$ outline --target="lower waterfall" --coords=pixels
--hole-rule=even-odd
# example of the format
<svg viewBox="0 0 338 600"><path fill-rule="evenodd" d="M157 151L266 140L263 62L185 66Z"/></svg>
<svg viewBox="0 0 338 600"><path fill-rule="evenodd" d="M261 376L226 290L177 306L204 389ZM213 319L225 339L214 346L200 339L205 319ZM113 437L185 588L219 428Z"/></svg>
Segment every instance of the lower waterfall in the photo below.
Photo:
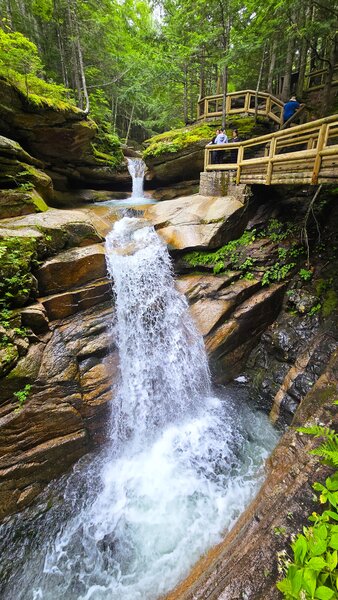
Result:
<svg viewBox="0 0 338 600"><path fill-rule="evenodd" d="M91 462L86 458L76 466L61 491L63 502L47 511L36 513L18 525L26 539L20 542L18 557L2 593L5 600L154 600L176 585L205 551L220 541L225 530L230 528L256 491L263 478L263 464L277 440L277 435L265 415L251 410L241 398L230 396L226 389L212 389L202 337L190 318L186 299L176 290L168 251L151 226L141 219L125 217L116 223L106 242L107 265L114 287L117 319L114 327L120 355L120 383L112 404L109 447ZM5 531L8 546L14 543L9 532Z"/></svg>

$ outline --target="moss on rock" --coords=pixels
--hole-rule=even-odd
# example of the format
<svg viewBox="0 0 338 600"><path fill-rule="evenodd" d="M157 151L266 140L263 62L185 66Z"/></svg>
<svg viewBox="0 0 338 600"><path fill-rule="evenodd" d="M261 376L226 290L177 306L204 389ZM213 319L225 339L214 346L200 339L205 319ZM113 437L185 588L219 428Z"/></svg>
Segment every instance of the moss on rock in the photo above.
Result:
<svg viewBox="0 0 338 600"><path fill-rule="evenodd" d="M215 128L220 127L220 121L207 122L196 124L182 128L176 129L156 135L145 141L147 147L143 154L143 158L155 157L164 154L170 154L175 153L198 142L205 141L205 144L215 136ZM252 117L233 116L230 120L226 131L230 140L231 135L231 130L234 128L238 129L240 137L244 139L264 134L269 132L270 128L269 122L265 119L259 119L256 124Z"/></svg>

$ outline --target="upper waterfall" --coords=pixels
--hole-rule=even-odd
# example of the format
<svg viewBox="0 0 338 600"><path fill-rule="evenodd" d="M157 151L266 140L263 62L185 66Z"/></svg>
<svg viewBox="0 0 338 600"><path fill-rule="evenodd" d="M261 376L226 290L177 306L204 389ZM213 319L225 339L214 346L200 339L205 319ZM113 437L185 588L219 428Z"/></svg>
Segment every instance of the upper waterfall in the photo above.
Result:
<svg viewBox="0 0 338 600"><path fill-rule="evenodd" d="M145 173L146 166L144 162L141 158L127 158L128 166L128 170L132 178L132 198L143 198L144 173Z"/></svg>

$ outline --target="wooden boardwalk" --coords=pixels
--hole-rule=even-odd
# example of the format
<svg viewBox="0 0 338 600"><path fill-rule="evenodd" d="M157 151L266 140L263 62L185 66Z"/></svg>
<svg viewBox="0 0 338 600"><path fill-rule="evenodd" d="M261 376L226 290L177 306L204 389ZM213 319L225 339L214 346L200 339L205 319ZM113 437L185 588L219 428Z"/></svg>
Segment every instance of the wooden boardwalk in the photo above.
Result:
<svg viewBox="0 0 338 600"><path fill-rule="evenodd" d="M247 114L255 114L255 100L256 92L253 90L242 90L244 91L233 92L226 95L226 115ZM273 95L263 92L259 92L257 96L258 106L257 115L267 117L275 123L281 126L283 114L284 103ZM197 120L203 120L222 116L222 112L223 94L218 94L211 96L207 96L201 99L198 103Z"/></svg>
<svg viewBox="0 0 338 600"><path fill-rule="evenodd" d="M204 171L235 171L236 183L261 184L267 185L276 184L308 184L333 183L338 181L338 114L328 117L276 132L234 144L218 145L206 145ZM216 151L222 152L222 164L214 164Z"/></svg>

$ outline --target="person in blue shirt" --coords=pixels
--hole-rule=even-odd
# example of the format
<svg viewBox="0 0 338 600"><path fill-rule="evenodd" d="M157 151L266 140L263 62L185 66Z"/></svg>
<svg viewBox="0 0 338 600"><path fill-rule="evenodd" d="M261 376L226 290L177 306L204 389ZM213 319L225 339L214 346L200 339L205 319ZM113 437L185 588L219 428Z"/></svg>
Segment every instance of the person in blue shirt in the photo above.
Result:
<svg viewBox="0 0 338 600"><path fill-rule="evenodd" d="M292 116L293 116L300 106L300 104L297 100L295 96L292 96L289 101L285 103L283 111L283 123L285 123Z"/></svg>

